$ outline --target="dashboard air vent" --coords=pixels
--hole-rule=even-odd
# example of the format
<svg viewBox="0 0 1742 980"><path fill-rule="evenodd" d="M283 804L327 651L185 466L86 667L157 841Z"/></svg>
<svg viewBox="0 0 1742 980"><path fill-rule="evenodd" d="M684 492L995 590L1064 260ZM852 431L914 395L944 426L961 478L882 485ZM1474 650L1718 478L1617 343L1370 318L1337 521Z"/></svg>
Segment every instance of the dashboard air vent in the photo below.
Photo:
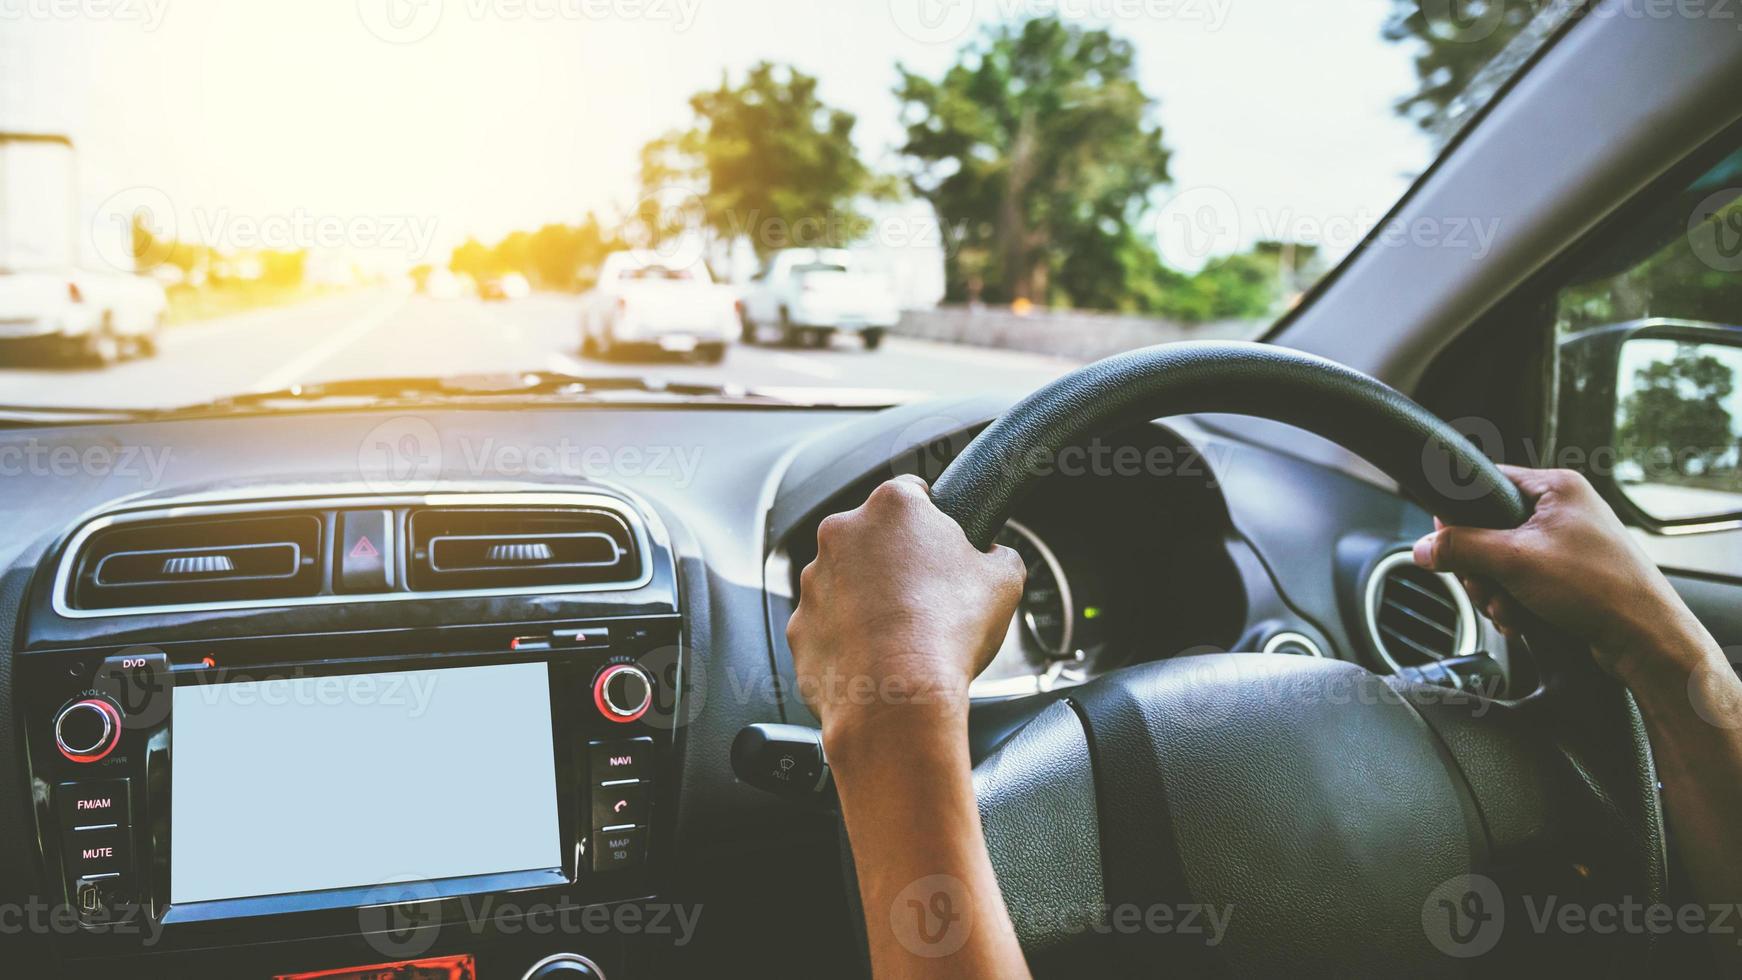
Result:
<svg viewBox="0 0 1742 980"><path fill-rule="evenodd" d="M112 525L90 535L76 558L70 600L75 609L108 609L306 596L318 593L322 583L321 563L322 522L313 515L275 515L271 516L129 522Z"/></svg>
<svg viewBox="0 0 1742 980"><path fill-rule="evenodd" d="M1369 637L1379 657L1395 671L1473 653L1477 638L1474 608L1460 585L1453 576L1426 571L1415 565L1411 553L1404 551L1385 556L1375 568L1368 581L1366 593L1366 612Z"/></svg>
<svg viewBox="0 0 1742 980"><path fill-rule="evenodd" d="M414 591L624 583L640 578L640 560L632 531L619 515L600 509L577 507L433 507L413 511L410 517L411 552L408 581Z"/></svg>

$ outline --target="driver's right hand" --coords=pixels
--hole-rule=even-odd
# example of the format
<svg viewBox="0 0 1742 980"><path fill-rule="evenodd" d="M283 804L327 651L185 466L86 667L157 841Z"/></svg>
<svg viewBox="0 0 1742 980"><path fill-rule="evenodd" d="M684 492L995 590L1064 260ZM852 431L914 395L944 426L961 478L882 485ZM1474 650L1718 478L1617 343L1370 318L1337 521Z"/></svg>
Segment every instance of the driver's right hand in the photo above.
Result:
<svg viewBox="0 0 1742 980"><path fill-rule="evenodd" d="M1630 686L1653 674L1672 673L1682 676L1704 664L1711 642L1705 630L1602 497L1580 473L1564 470L1541 470L1501 466L1534 509L1529 521L1514 530L1496 530L1442 525L1415 544L1414 559L1422 568L1459 575L1474 604L1510 637L1524 632L1532 616L1589 644L1600 666Z"/></svg>

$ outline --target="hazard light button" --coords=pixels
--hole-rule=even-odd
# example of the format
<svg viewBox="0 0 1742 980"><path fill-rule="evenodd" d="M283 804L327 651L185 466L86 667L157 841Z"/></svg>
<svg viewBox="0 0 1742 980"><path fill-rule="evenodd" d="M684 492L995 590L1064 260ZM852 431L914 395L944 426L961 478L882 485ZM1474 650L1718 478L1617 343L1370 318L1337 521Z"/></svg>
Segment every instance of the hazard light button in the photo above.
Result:
<svg viewBox="0 0 1742 980"><path fill-rule="evenodd" d="M336 580L339 590L346 592L379 592L394 588L394 567L391 543L391 511L341 511L339 518Z"/></svg>

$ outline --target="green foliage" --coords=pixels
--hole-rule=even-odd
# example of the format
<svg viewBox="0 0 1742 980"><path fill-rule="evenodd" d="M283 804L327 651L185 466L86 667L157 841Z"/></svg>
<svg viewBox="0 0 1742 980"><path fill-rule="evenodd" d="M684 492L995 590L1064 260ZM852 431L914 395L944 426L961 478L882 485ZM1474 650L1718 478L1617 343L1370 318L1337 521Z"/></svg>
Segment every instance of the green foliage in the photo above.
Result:
<svg viewBox="0 0 1742 980"><path fill-rule="evenodd" d="M1559 296L1558 321L1562 331L1574 332L1596 326L1651 317L1667 317L1736 324L1742 312L1742 277L1720 267L1693 247L1697 236L1712 234L1731 236L1742 226L1742 198L1717 210L1710 218L1708 227L1685 231L1679 212L1670 215L1676 219L1668 234L1668 244L1622 272L1569 286Z"/></svg>
<svg viewBox="0 0 1742 980"><path fill-rule="evenodd" d="M1015 300L1123 308L1143 305L1146 288L1128 278L1135 270L1160 271L1130 229L1140 225L1149 192L1168 180L1169 152L1153 116L1156 104L1137 84L1132 45L1103 30L1087 30L1048 16L993 30L963 50L942 77L934 80L901 67L897 90L907 128L903 152L917 163L909 181L949 226L964 229L952 252L947 282L953 299Z"/></svg>
<svg viewBox="0 0 1742 980"><path fill-rule="evenodd" d="M225 287L244 282L292 292L304 285L308 255L306 249L258 250L230 254L206 245L157 235L140 215L135 217L131 225L130 250L138 272L149 273L161 267L173 267L181 272L181 281L193 289Z"/></svg>
<svg viewBox="0 0 1742 980"><path fill-rule="evenodd" d="M597 270L609 253L627 246L616 234L604 228L595 215L589 214L579 223L574 225L556 223L546 224L535 232L513 231L492 246L470 237L452 252L448 266L451 271L481 280L513 272L523 275L536 288L559 291L574 291L590 287L595 280Z"/></svg>
<svg viewBox="0 0 1742 980"><path fill-rule="evenodd" d="M449 267L453 272L479 279L490 277L505 271L496 262L493 250L473 237L469 237L464 243L453 250L450 258Z"/></svg>
<svg viewBox="0 0 1742 980"><path fill-rule="evenodd" d="M852 139L856 116L825 105L818 96L816 79L792 68L759 61L736 87L724 76L718 88L698 93L689 100L696 120L691 128L656 139L642 150L640 173L645 206L637 221L654 241L699 225L724 238L747 237L760 256L784 246L844 246L864 232L867 220L854 206L861 198L886 194L889 188L861 160ZM695 196L672 201L667 198L673 188L691 191Z"/></svg>
<svg viewBox="0 0 1742 980"><path fill-rule="evenodd" d="M1622 457L1646 463L1667 463L1675 468L1675 474L1686 478L1706 471L1716 459L1725 455L1734 443L1731 414L1723 403L1734 391L1735 377L1732 368L1714 356L1700 354L1696 344L1681 344L1671 361L1655 361L1636 371L1633 391L1623 401L1617 435L1618 449Z"/></svg>
<svg viewBox="0 0 1742 980"><path fill-rule="evenodd" d="M1387 41L1414 43L1417 51L1414 61L1419 89L1396 104L1397 111L1432 135L1444 137L1458 113L1457 100L1468 91L1478 74L1499 55L1530 22L1541 5L1534 0L1456 0L1428 4L1422 0L1394 0L1381 34Z"/></svg>

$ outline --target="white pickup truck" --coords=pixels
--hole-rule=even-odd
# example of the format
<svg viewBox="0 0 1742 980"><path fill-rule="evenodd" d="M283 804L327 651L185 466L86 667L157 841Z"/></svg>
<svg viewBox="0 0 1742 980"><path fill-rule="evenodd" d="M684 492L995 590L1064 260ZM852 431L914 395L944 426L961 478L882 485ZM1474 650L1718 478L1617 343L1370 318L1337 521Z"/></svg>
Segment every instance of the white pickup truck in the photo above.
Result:
<svg viewBox="0 0 1742 980"><path fill-rule="evenodd" d="M894 292L886 277L862 269L860 260L846 249L798 248L774 252L744 291L742 310L744 337L748 342L820 347L828 345L836 333L858 334L867 350L875 350L900 316Z"/></svg>
<svg viewBox="0 0 1742 980"><path fill-rule="evenodd" d="M722 362L728 343L738 331L736 296L730 288L715 284L703 262L678 263L651 251L632 250L613 253L603 262L596 287L586 295L581 318L581 348L583 355L607 359L633 348L694 356L708 363Z"/></svg>
<svg viewBox="0 0 1742 980"><path fill-rule="evenodd" d="M11 362L18 348L35 347L103 366L130 355L147 356L155 353L167 308L166 293L156 280L119 270L83 265L72 143L59 135L0 133L0 361Z"/></svg>

